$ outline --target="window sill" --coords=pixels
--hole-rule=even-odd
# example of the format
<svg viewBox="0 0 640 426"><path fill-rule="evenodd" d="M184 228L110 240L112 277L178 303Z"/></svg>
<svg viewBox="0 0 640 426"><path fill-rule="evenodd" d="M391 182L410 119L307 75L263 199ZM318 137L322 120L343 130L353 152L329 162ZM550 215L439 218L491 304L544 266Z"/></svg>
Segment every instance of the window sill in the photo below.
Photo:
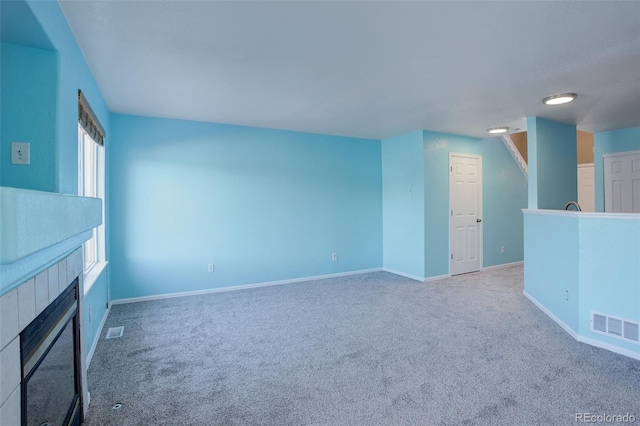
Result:
<svg viewBox="0 0 640 426"><path fill-rule="evenodd" d="M95 263L89 271L84 273L84 294L86 295L90 290L93 285L98 279L102 274L108 264L108 261L100 261Z"/></svg>

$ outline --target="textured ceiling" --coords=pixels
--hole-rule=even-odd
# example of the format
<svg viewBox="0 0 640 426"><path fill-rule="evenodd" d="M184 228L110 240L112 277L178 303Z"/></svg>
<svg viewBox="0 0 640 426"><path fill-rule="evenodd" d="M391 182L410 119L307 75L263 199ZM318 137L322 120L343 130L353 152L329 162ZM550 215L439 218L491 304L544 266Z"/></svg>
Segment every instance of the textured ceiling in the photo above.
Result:
<svg viewBox="0 0 640 426"><path fill-rule="evenodd" d="M486 128L501 125L525 129L527 116L538 116L576 125L583 131L598 132L640 125L640 2L540 2L536 1L488 2L372 2L301 2L125 1L61 1L60 3L108 105L115 112L380 139L420 128L486 138ZM573 104L554 107L542 105L542 97L568 91L580 94Z"/></svg>

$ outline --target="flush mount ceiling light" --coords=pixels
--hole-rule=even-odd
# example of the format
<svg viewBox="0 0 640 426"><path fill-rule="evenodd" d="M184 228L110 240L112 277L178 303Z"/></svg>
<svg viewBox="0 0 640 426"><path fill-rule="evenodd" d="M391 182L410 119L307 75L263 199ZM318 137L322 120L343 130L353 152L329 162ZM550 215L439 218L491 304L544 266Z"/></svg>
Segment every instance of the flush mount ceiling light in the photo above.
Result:
<svg viewBox="0 0 640 426"><path fill-rule="evenodd" d="M546 97L542 100L544 104L549 105L558 105L568 103L574 100L578 95L574 93L562 93L564 94L559 94Z"/></svg>
<svg viewBox="0 0 640 426"><path fill-rule="evenodd" d="M496 134L505 133L509 130L509 127L503 126L498 126L500 127L495 127L487 129L488 132L492 134Z"/></svg>

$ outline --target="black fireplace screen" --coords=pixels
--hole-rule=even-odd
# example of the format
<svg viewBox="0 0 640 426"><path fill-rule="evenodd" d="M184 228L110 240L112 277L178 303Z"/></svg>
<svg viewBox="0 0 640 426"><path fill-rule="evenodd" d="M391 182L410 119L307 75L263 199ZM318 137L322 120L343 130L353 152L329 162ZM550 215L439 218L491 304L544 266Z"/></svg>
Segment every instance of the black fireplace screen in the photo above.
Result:
<svg viewBox="0 0 640 426"><path fill-rule="evenodd" d="M78 281L77 279L21 333L22 389L22 426L61 425L79 425L81 421L81 394L78 310Z"/></svg>

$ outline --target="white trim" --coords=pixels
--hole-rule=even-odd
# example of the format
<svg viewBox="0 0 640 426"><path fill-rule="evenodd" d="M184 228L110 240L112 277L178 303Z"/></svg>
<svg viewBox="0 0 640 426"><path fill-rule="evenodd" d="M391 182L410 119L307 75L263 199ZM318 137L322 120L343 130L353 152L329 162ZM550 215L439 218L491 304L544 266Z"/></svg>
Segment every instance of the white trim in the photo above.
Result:
<svg viewBox="0 0 640 426"><path fill-rule="evenodd" d="M636 155L640 154L640 150L632 150L634 151L629 151L619 152L609 153L603 154L603 158L610 157L623 156L632 155Z"/></svg>
<svg viewBox="0 0 640 426"><path fill-rule="evenodd" d="M106 310L98 327L97 333L94 336L94 340L90 349L86 357L86 366L85 375L88 370L93 356L94 354L104 326L106 322L108 315L110 312L110 305Z"/></svg>
<svg viewBox="0 0 640 426"><path fill-rule="evenodd" d="M577 333L570 327L542 305L534 298L525 291L523 291L523 295L566 331L569 335L579 342L611 351L631 358L640 360L640 352L637 352L591 338Z"/></svg>
<svg viewBox="0 0 640 426"><path fill-rule="evenodd" d="M584 168L593 167L596 165L593 163L581 163L583 164L578 164L577 168Z"/></svg>
<svg viewBox="0 0 640 426"><path fill-rule="evenodd" d="M266 282L253 284L239 285L208 289L182 292L171 293L149 296L135 297L131 298L117 299L110 301L110 306L115 305L155 300L215 293L248 289L303 282L320 280L325 279L383 271L382 267L369 269L330 274L297 278L284 280Z"/></svg>
<svg viewBox="0 0 640 426"><path fill-rule="evenodd" d="M524 261L514 261L516 262L512 262L484 267L483 266L481 270L488 270L504 268L524 264Z"/></svg>
<svg viewBox="0 0 640 426"><path fill-rule="evenodd" d="M522 155L510 136L508 134L500 136L508 150L511 154L514 159L519 166L526 180L528 180L528 166Z"/></svg>
<svg viewBox="0 0 640 426"><path fill-rule="evenodd" d="M640 214L636 213L623 213L601 212L584 212L572 210L559 210L537 209L522 209L523 213L548 216L561 216L563 217L574 216L582 218L597 219L620 219L631 220L635 219L640 220Z"/></svg>
<svg viewBox="0 0 640 426"><path fill-rule="evenodd" d="M424 278L409 274L392 269L388 268L382 268L383 271L408 278L417 281L423 282L427 279L425 278Z"/></svg>
<svg viewBox="0 0 640 426"><path fill-rule="evenodd" d="M87 273L84 273L84 294L86 295L94 284L99 278L108 265L108 261L97 261L93 266Z"/></svg>
<svg viewBox="0 0 640 426"><path fill-rule="evenodd" d="M428 277L424 279L424 282L429 282L436 281L448 278L452 277L451 276L450 274L446 274L437 276L429 277Z"/></svg>
<svg viewBox="0 0 640 426"><path fill-rule="evenodd" d="M617 353L621 355L627 356L634 359L640 360L640 352L637 352L607 343L597 340L581 335L579 335L576 340L583 343L596 347L608 350L612 352Z"/></svg>
<svg viewBox="0 0 640 426"><path fill-rule="evenodd" d="M541 310L549 317L559 325L569 334L575 339L578 340L578 335L571 327L561 320L555 315L525 291L523 289L523 295L528 299Z"/></svg>

